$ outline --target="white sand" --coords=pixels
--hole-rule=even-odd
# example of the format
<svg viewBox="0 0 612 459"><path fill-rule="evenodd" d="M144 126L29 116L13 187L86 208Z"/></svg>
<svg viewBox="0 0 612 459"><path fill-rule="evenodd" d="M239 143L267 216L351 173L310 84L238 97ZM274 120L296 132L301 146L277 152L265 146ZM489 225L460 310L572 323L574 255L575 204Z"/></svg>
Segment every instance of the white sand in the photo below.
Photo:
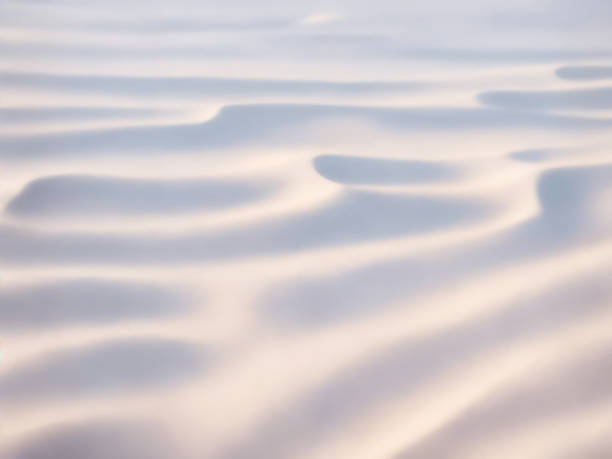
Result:
<svg viewBox="0 0 612 459"><path fill-rule="evenodd" d="M612 457L612 61L612 9L607 2L577 0L365 2L195 1L4 1L0 1L0 376L0 457L10 459L344 459L534 458L585 459Z"/></svg>

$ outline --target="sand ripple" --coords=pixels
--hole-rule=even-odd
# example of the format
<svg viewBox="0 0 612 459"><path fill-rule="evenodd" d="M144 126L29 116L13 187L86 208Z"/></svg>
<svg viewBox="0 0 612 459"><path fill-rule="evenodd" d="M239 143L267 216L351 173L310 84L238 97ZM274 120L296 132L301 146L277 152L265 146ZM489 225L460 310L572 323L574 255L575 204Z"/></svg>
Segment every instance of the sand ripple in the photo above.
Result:
<svg viewBox="0 0 612 459"><path fill-rule="evenodd" d="M501 2L379 2L339 1L332 10L298 3L229 1L212 9L202 1L16 2L0 1L0 205L0 456L9 459L90 459L483 458L584 459L612 457L612 262L612 88L611 8L598 1L529 2L529 9Z"/></svg>

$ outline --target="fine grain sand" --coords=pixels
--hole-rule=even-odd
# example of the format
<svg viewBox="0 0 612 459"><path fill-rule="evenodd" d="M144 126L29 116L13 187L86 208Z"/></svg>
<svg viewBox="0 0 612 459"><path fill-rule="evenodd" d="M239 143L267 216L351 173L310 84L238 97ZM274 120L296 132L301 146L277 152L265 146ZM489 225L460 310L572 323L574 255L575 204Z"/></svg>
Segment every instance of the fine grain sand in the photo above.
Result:
<svg viewBox="0 0 612 459"><path fill-rule="evenodd" d="M612 459L612 5L599 0L430 1L154 1L0 0L0 455L1 459Z"/></svg>

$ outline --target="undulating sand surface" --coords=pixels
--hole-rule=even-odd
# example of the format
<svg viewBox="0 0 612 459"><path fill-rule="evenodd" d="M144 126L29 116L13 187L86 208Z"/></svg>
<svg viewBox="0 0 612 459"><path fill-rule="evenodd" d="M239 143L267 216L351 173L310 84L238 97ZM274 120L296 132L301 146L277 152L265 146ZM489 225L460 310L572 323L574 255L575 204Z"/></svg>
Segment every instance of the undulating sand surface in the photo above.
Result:
<svg viewBox="0 0 612 459"><path fill-rule="evenodd" d="M422 1L154 1L0 0L0 458L7 459L612 459L612 5L608 0Z"/></svg>

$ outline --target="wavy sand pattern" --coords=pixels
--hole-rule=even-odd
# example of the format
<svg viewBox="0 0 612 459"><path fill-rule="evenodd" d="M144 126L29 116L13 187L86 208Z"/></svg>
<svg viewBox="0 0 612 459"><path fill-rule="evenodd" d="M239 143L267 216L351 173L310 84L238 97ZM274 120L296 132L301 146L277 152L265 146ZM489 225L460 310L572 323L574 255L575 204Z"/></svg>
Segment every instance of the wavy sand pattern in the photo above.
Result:
<svg viewBox="0 0 612 459"><path fill-rule="evenodd" d="M612 457L612 9L602 0L424 1L249 2L147 1L0 1L0 457L8 459L478 459L502 458L599 459Z"/></svg>

